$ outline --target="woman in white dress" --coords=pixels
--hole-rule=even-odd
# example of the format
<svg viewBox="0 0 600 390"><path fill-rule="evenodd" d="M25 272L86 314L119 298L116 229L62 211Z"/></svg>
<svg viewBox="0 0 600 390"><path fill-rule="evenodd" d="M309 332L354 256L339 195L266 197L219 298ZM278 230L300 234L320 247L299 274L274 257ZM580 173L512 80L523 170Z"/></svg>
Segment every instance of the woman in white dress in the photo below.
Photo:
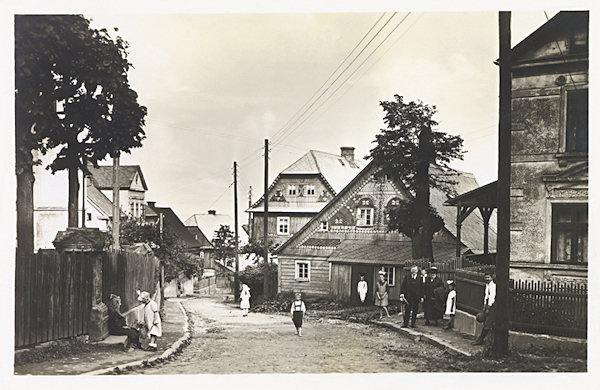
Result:
<svg viewBox="0 0 600 390"><path fill-rule="evenodd" d="M241 300L240 307L243 311L243 315L244 317L248 315L248 311L250 307L250 296L251 298L250 289L246 284L242 284L242 289L240 295Z"/></svg>
<svg viewBox="0 0 600 390"><path fill-rule="evenodd" d="M150 298L150 293L144 291L139 294L138 300L144 303L144 320L145 326L148 332L148 337L150 337L150 342L148 345L148 350L153 351L157 351L157 338L162 336L162 328L159 310L157 303Z"/></svg>
<svg viewBox="0 0 600 390"><path fill-rule="evenodd" d="M368 285L366 281L365 280L364 275L360 275L360 279L357 286L357 291L359 295L360 301L361 299L361 304L364 304L368 290Z"/></svg>

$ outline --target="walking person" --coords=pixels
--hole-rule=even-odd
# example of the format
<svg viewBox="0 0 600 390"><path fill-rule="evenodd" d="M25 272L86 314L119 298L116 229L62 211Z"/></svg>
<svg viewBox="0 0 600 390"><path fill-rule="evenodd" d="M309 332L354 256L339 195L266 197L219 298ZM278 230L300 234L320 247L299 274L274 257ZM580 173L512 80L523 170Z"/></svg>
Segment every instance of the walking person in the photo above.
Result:
<svg viewBox="0 0 600 390"><path fill-rule="evenodd" d="M383 310L389 318L390 316L387 307L389 303L388 300L388 284L385 278L385 271L381 270L383 271L379 271L379 280L376 285L375 293L375 306L378 306L380 309L380 315L379 319L383 319Z"/></svg>
<svg viewBox="0 0 600 390"><path fill-rule="evenodd" d="M357 292L358 292L361 303L362 304L364 305L366 297L368 290L368 285L365 279L364 275L360 275L360 279L357 285Z"/></svg>
<svg viewBox="0 0 600 390"><path fill-rule="evenodd" d="M411 274L406 276L405 277L402 284L401 289L400 299L405 302L404 321L402 327L406 328L409 324L409 318L411 327L416 327L416 317L419 307L419 303L423 301L423 285L422 278L418 276L418 266L414 266L410 268Z"/></svg>
<svg viewBox="0 0 600 390"><path fill-rule="evenodd" d="M250 307L250 297L251 299L250 288L245 284L243 284L241 289L240 296L241 301L240 303L240 307L243 311L243 315L244 317L248 316L248 312Z"/></svg>
<svg viewBox="0 0 600 390"><path fill-rule="evenodd" d="M489 273L485 273L484 277L486 284L485 289L483 311L485 318L482 331L480 335L477 339L472 345L483 345L485 337L489 332L495 325L495 306L494 306L496 295L496 285L491 274Z"/></svg>
<svg viewBox="0 0 600 390"><path fill-rule="evenodd" d="M150 293L144 291L139 294L138 300L144 303L144 323L147 330L148 336L150 339L147 350L152 351L157 351L157 338L162 336L162 326L158 306L156 302L150 298Z"/></svg>
<svg viewBox="0 0 600 390"><path fill-rule="evenodd" d="M305 303L302 300L302 294L298 291L295 295L295 299L292 304L290 312L292 316L292 319L297 331L297 335L301 337L302 335L303 316L306 311Z"/></svg>
<svg viewBox="0 0 600 390"><path fill-rule="evenodd" d="M443 291L444 289L442 280L438 276L438 271L436 266L432 266L429 271L429 276L425 277L425 282L423 287L424 295L423 308L424 306L425 325L430 325L433 321L436 327L438 324L438 320L442 319L444 311L444 306L445 300L440 300L440 291L435 290L441 287Z"/></svg>
<svg viewBox="0 0 600 390"><path fill-rule="evenodd" d="M445 314L449 316L449 321L445 329L453 329L454 325L454 321L456 312L456 301L457 299L454 282L451 279L447 281L449 291L447 296Z"/></svg>

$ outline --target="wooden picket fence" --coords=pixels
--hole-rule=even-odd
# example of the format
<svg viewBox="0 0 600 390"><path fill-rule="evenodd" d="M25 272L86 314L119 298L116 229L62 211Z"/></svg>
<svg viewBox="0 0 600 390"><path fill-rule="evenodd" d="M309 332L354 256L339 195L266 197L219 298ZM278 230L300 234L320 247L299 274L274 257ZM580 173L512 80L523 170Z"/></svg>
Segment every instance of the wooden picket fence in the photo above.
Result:
<svg viewBox="0 0 600 390"><path fill-rule="evenodd" d="M555 283L536 281L516 281L511 284L510 290L509 311L511 315L510 325L511 329L537 333L542 333L563 336L587 338L587 285L574 283Z"/></svg>
<svg viewBox="0 0 600 390"><path fill-rule="evenodd" d="M60 254L52 250L40 250L38 253L16 259L15 280L15 346L20 347L58 339L87 334L92 300L92 264L87 253L76 253Z"/></svg>
<svg viewBox="0 0 600 390"><path fill-rule="evenodd" d="M122 304L120 311L124 313L138 305L136 290L146 291L153 295L156 289L157 282L159 281L160 263L156 257L150 254L140 254L131 252L117 251L103 252L102 257L102 301L107 302L111 294L120 295Z"/></svg>
<svg viewBox="0 0 600 390"><path fill-rule="evenodd" d="M511 281L509 292L509 323L510 329L524 332L583 338L587 337L587 285L583 283L563 283L535 281ZM482 310L485 287L484 273L466 270L455 270L455 280L457 295L457 308L472 314L476 314Z"/></svg>

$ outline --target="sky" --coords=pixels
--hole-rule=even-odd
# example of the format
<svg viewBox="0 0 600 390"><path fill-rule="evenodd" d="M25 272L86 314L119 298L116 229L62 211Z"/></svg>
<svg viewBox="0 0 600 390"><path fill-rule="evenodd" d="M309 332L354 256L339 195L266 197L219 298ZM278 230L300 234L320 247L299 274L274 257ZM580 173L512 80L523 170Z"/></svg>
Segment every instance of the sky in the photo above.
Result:
<svg viewBox="0 0 600 390"><path fill-rule="evenodd" d="M239 198L242 212L248 203L249 185L253 188L253 201L261 197L264 179L263 154L264 138L271 141L269 181L311 148L338 154L340 146L355 146L355 158L362 159L367 155L377 134L384 125L379 101L392 100L394 93L438 107L439 130L462 136L467 151L464 160L451 164L454 168L473 173L482 186L496 179L498 88L498 68L493 62L498 56L497 13L399 12L348 13L224 14L191 13L183 14L119 14L85 13L95 27L118 28L118 34L130 43L129 58L134 67L129 73L130 82L139 95L139 101L148 108L144 146L121 158L121 164L140 164L149 187L146 198L162 206L171 206L183 221L194 213L205 213L211 208L230 215L233 209L232 168L234 160L239 162ZM547 20L543 10L529 12L514 12L512 24L513 46ZM358 58L299 120L294 116L363 38L373 25L372 30L317 96L333 81L358 53Z"/></svg>

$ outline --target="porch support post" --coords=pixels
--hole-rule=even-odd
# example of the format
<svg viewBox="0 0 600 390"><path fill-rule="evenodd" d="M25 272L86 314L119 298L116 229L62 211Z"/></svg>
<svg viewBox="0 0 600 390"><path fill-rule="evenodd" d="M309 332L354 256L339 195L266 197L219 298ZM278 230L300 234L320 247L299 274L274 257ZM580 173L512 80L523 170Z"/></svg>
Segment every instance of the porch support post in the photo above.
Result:
<svg viewBox="0 0 600 390"><path fill-rule="evenodd" d="M489 251L489 222L491 215L493 211L493 208L487 207L479 207L479 210L482 216L484 224L484 254L488 255Z"/></svg>

